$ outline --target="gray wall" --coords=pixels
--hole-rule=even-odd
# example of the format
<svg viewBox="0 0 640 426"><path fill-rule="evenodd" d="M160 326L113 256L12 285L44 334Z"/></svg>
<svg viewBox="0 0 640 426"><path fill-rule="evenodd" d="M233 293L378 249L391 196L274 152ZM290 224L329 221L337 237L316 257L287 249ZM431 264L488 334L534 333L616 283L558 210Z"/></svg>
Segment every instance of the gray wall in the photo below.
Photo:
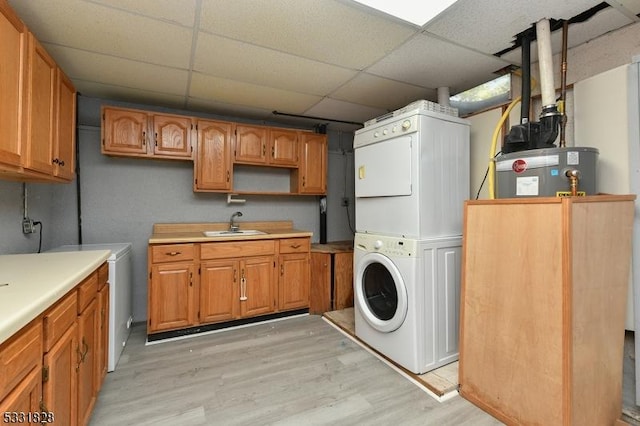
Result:
<svg viewBox="0 0 640 426"><path fill-rule="evenodd" d="M315 196L241 196L247 200L246 204L227 204L225 194L197 193L192 192L193 162L109 157L100 154L100 106L103 101L93 98L79 97L78 139L80 174L80 202L82 214L82 242L86 244L97 243L131 242L133 246L134 280L134 321L146 320L147 276L147 243L154 223L169 222L226 222L234 211L243 211L242 220L251 221L274 220L292 220L296 228L312 231L314 243L319 239L319 198ZM65 244L78 244L77 180L69 184L27 184L29 217L43 222L43 251ZM353 223L353 176L352 133L329 131L328 209L327 236L329 241L351 239ZM21 231L22 209L22 183L0 181L0 254L37 252L39 233L24 236ZM346 209L340 205L343 196L350 198L350 207ZM149 109L145 106L108 102L112 104ZM279 175L272 177L268 175L262 177L269 186L269 179L281 179ZM346 210L351 210L351 228L347 220ZM164 111L192 114L184 111L158 109ZM210 117L236 120L231 117Z"/></svg>

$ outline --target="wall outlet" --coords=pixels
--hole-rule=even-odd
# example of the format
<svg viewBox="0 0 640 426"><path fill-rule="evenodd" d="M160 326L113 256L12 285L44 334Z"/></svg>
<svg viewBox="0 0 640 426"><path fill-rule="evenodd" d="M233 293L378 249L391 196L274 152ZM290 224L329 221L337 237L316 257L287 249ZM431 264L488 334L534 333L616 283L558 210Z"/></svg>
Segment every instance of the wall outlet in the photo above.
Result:
<svg viewBox="0 0 640 426"><path fill-rule="evenodd" d="M347 197L343 197L341 201L341 206L344 207L348 207L349 205L349 198Z"/></svg>
<svg viewBox="0 0 640 426"><path fill-rule="evenodd" d="M33 221L29 218L25 217L22 222L22 232L25 234L35 233L34 225Z"/></svg>

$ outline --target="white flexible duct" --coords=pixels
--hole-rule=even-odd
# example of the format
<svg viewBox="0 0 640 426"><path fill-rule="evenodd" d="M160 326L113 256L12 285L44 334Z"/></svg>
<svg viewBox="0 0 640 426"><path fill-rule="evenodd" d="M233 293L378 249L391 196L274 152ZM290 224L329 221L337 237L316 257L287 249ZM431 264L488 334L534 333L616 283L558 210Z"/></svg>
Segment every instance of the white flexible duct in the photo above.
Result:
<svg viewBox="0 0 640 426"><path fill-rule="evenodd" d="M445 106L450 106L450 92L449 87L438 87L437 91L438 103L439 104Z"/></svg>
<svg viewBox="0 0 640 426"><path fill-rule="evenodd" d="M549 20L545 18L536 23L536 29L539 63L542 104L543 108L550 105L555 105L555 91L553 71L550 25Z"/></svg>

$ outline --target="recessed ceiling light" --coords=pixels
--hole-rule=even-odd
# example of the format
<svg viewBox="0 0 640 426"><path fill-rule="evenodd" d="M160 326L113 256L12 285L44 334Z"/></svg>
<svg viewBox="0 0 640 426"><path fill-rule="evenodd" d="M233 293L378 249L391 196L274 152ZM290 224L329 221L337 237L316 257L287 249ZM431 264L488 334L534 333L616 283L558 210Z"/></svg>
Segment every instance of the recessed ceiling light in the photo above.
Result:
<svg viewBox="0 0 640 426"><path fill-rule="evenodd" d="M392 1L386 0L353 0L359 3L419 26L424 25L450 6L458 0L396 0Z"/></svg>

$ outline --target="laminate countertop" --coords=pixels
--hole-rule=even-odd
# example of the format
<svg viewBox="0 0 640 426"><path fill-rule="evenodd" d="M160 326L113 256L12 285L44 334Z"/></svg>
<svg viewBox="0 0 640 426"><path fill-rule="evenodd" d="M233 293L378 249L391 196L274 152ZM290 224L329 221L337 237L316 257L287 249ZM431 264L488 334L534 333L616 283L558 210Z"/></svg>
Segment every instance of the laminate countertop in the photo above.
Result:
<svg viewBox="0 0 640 426"><path fill-rule="evenodd" d="M273 221L269 222L244 222L238 223L240 230L245 230L249 229L264 232L264 234L234 235L235 234L219 235L213 237L204 235L204 231L226 231L229 227L228 222L218 223L155 224L153 228L153 232L148 242L150 244L160 244L183 243L195 242L199 243L206 242L239 241L266 239L277 239L303 237L310 237L314 234L309 231L294 229L291 221Z"/></svg>
<svg viewBox="0 0 640 426"><path fill-rule="evenodd" d="M6 340L46 310L99 267L112 254L108 249L91 251L4 255L0 255L0 344Z"/></svg>

